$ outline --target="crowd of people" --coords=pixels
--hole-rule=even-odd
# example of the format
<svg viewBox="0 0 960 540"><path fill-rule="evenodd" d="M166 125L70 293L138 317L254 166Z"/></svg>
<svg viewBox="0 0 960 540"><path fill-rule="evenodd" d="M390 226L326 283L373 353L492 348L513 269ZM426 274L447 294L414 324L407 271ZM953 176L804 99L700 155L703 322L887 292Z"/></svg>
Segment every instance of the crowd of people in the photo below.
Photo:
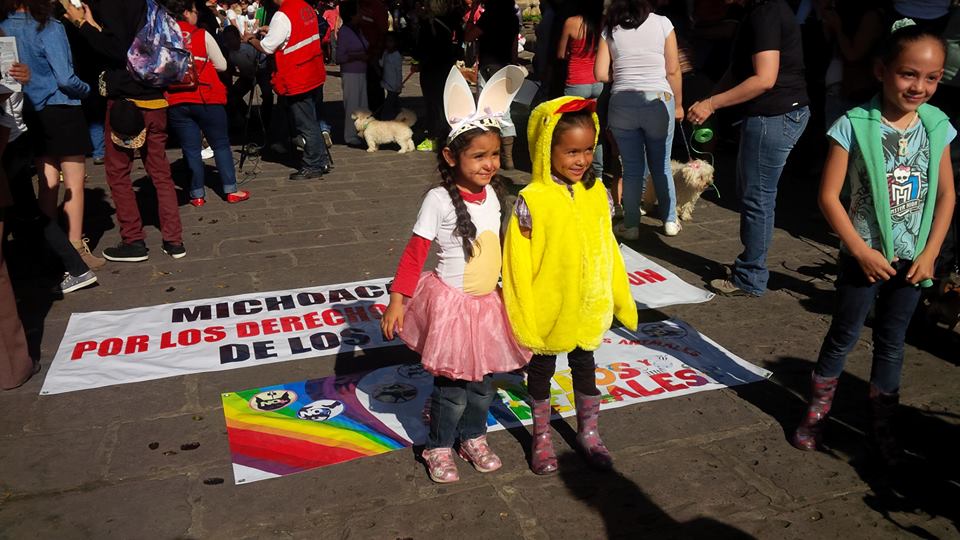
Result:
<svg viewBox="0 0 960 540"><path fill-rule="evenodd" d="M815 450L844 362L872 308L876 314L871 390L873 441L887 464L900 457L890 420L898 400L906 329L924 288L936 277L941 249L954 221L956 187L949 149L955 135L960 14L949 0L799 0L652 1L646 0L544 0L530 77L540 83L526 130L533 175L512 209L502 210L498 171L512 168L517 123L510 105L528 73L517 66L523 14L513 0L423 0L412 3L377 0L248 2L115 0L52 4L49 0L2 0L0 31L16 38L20 61L6 74L23 88L6 88L0 135L4 169L13 197L0 188L0 202L34 213L44 239L66 269L59 289L65 294L92 284L105 261L140 262L150 256L131 179L132 161L139 155L156 190L163 252L176 259L185 256L177 195L167 156L168 132L178 139L189 172L188 203L200 208L206 201L205 151L213 155L225 201L238 204L252 195L238 186L229 134L249 92L259 88L266 124L290 127L278 140L303 149L293 182L320 178L334 167L329 155L334 138L323 107L328 62L339 64L345 116L341 143L361 143L351 113L366 108L385 121L399 114L404 51L412 54L424 94L420 150L438 150L438 186L427 193L395 278L381 329L388 338L401 337L435 376L424 459L435 482L457 480L453 449L484 473L501 466L483 435L492 396L491 373L526 368L534 420L531 468L540 475L557 471L551 439L549 385L558 353L568 353L576 399L579 450L594 467L610 469L613 459L599 436L594 354L614 317L632 329L638 322L616 239L637 240L648 174L665 236L681 233L671 161L678 125L715 131L738 141L736 171L742 250L712 288L721 295L759 297L766 291L778 185L788 159L805 133L825 131L824 164L818 204L841 243L836 311L812 376L810 406L792 440L799 449ZM138 34L159 8L172 15L192 58L189 76L163 87L139 75L152 60L149 49L136 46ZM90 252L83 234L83 185L87 158L104 165L122 241L97 256ZM4 319L5 356L28 360L0 362L3 387L20 385L34 370L22 342L22 329ZM15 315L13 296L0 255L0 302ZM420 274L432 244L440 249L436 270ZM510 212L501 252L501 212ZM479 105L473 101L471 83L480 89Z"/></svg>

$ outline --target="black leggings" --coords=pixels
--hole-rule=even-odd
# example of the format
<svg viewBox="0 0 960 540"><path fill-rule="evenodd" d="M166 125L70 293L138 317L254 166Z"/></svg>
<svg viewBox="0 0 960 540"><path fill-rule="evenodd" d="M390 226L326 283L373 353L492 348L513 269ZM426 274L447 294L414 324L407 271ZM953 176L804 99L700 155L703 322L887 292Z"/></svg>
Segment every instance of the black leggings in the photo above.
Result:
<svg viewBox="0 0 960 540"><path fill-rule="evenodd" d="M574 391L582 394L594 396L600 393L596 385L594 353L577 348L568 353L568 363L570 367ZM527 369L527 385L530 396L535 400L541 401L550 398L550 381L555 371L556 365L556 355L534 355Z"/></svg>
<svg viewBox="0 0 960 540"><path fill-rule="evenodd" d="M46 243L60 261L67 272L74 276L79 276L90 270L72 245L58 223L41 212L33 189L32 178L33 153L27 135L22 135L6 147L2 159L2 164L8 175L9 183L15 206L14 212L24 219L32 221L42 232Z"/></svg>

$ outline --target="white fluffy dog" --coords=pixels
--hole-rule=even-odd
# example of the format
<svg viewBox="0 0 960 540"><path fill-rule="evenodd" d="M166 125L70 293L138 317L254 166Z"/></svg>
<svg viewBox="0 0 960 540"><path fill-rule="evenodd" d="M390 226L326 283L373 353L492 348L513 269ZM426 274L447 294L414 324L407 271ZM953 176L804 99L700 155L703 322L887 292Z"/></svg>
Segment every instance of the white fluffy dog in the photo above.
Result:
<svg viewBox="0 0 960 540"><path fill-rule="evenodd" d="M692 221L693 212L702 192L712 185L714 180L714 167L709 163L698 159L683 164L675 160L671 160L671 171L675 185L677 205L677 215L680 220L687 221ZM657 196L652 182L652 178L647 175L642 207L649 212L657 200Z"/></svg>
<svg viewBox="0 0 960 540"><path fill-rule="evenodd" d="M396 143L400 146L399 153L415 151L416 147L412 139L413 135L411 128L416 122L417 118L414 112L408 109L402 109L395 119L390 121L383 121L375 119L370 111L363 109L358 109L352 113L351 117L354 121L358 135L366 141L368 152L376 152L380 144Z"/></svg>

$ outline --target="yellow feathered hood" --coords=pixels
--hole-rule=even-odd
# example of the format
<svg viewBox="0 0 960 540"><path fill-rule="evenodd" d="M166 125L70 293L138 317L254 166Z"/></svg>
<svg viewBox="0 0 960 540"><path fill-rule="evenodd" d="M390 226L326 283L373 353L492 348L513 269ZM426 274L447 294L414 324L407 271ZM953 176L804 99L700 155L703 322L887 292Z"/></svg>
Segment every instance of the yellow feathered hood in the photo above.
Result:
<svg viewBox="0 0 960 540"><path fill-rule="evenodd" d="M511 216L504 243L503 284L504 301L514 333L519 343L539 354L558 354L578 348L593 350L599 347L604 333L610 326L614 315L627 327L635 330L637 323L636 306L630 292L623 260L612 232L610 209L604 184L598 180L589 189L579 182L569 187L553 181L551 171L551 145L554 131L563 113L584 108L590 103L581 98L563 97L543 103L532 112L528 125L528 137L533 166L533 181L520 192L531 216L532 229L521 229L516 215ZM597 116L593 114L593 120L599 131Z"/></svg>
<svg viewBox="0 0 960 540"><path fill-rule="evenodd" d="M551 146L554 130L561 117L564 110L579 110L589 107L592 102L579 97L565 96L542 103L532 111L527 128L529 152L532 162L532 183L541 183L554 184L551 171ZM598 139L600 130L598 117L595 113L592 115L596 131L595 144Z"/></svg>

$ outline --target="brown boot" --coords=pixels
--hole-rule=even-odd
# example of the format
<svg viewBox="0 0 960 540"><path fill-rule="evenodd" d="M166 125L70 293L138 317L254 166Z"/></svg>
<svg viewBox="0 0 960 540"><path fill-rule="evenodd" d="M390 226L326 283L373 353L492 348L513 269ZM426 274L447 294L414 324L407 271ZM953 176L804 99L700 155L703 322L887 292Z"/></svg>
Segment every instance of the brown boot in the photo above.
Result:
<svg viewBox="0 0 960 540"><path fill-rule="evenodd" d="M97 269L102 267L106 264L106 260L93 255L88 246L89 239L85 238L78 242L71 241L72 245L77 251L86 265L91 269Z"/></svg>
<svg viewBox="0 0 960 540"><path fill-rule="evenodd" d="M895 466L903 461L903 451L894 434L894 418L899 405L899 393L888 394L881 392L879 388L871 384L869 392L869 396L871 415L871 426L870 441L877 458L886 466Z"/></svg>
<svg viewBox="0 0 960 540"><path fill-rule="evenodd" d="M510 136L508 137L503 137L501 143L501 153L500 157L501 163L501 169L506 170L513 170L514 168L513 156L512 154L515 137Z"/></svg>

